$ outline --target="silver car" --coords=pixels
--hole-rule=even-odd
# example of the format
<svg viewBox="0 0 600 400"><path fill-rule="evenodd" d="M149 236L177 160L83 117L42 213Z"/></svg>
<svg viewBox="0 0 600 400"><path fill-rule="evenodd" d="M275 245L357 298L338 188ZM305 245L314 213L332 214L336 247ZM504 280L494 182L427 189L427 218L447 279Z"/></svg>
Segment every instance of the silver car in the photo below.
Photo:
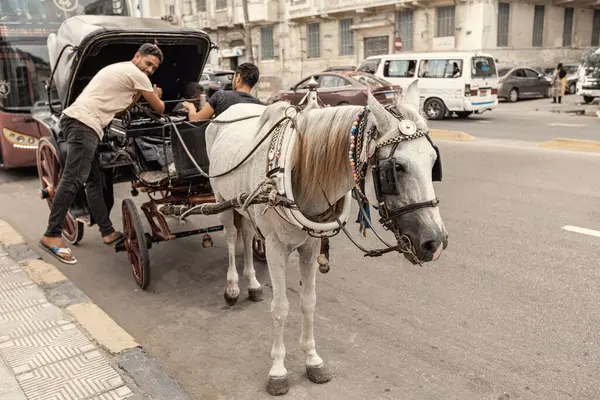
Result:
<svg viewBox="0 0 600 400"><path fill-rule="evenodd" d="M549 98L551 95L551 82L550 78L531 68L525 67L515 67L513 68L500 68L498 71L499 84L498 89L498 97L506 99L510 102L515 102L521 99L542 97Z"/></svg>

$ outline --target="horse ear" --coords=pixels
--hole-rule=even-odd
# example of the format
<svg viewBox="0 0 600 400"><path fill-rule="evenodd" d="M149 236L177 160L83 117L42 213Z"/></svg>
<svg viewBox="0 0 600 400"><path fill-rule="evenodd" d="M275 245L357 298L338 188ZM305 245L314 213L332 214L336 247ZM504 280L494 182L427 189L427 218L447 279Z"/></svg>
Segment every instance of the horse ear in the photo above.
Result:
<svg viewBox="0 0 600 400"><path fill-rule="evenodd" d="M398 98L398 106L402 103L411 105L417 108L420 108L420 95L418 85L418 79L414 79L408 87L401 102Z"/></svg>
<svg viewBox="0 0 600 400"><path fill-rule="evenodd" d="M369 89L367 96L368 97L367 102L369 110L373 113L374 117L379 129L383 132L383 128L382 124L387 124L390 115L387 111L372 94Z"/></svg>

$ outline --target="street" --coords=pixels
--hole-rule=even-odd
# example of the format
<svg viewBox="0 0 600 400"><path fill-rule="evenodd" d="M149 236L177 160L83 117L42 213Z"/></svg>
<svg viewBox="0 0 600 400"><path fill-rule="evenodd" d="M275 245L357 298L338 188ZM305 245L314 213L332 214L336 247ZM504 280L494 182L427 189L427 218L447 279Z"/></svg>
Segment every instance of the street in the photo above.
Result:
<svg viewBox="0 0 600 400"><path fill-rule="evenodd" d="M597 399L600 387L597 377L600 354L597 333L600 329L598 251L600 238L563 229L568 226L600 230L600 181L597 176L600 154L541 149L535 143L558 137L597 140L600 118L541 113L535 116L502 108L463 120L455 119L430 123L432 128L460 130L478 138L472 142L439 141L444 169L444 181L435 185L443 219L450 235L449 247L438 261L419 269L395 254L368 260L341 234L331 241L331 272L317 276L316 344L319 353L335 376L329 384L314 385L306 378L303 353L297 342L300 335L299 278L296 267L288 270L290 313L285 330L286 360L291 386L287 399L444 399L471 400L545 399ZM196 399L268 399L264 386L271 363L272 327L269 280L265 264L256 262L258 280L266 286L264 303L251 303L247 298L240 250L238 260L242 295L236 307L227 307L222 295L226 284L227 253L222 233L213 234L214 248L202 248L200 237L183 238L151 247L152 282L147 293L137 289L125 254L116 252L102 244L96 227L88 228L81 244L73 249L79 263L73 266L53 263L142 345ZM31 170L0 172L0 217L13 225L36 251L48 217L47 204L39 199L37 173ZM120 203L131 196L127 183L116 187L117 200L111 216L116 227L121 227ZM194 217L190 226L217 225L216 217ZM371 232L363 242L373 248L378 244ZM348 224L350 232L359 238L353 218Z"/></svg>

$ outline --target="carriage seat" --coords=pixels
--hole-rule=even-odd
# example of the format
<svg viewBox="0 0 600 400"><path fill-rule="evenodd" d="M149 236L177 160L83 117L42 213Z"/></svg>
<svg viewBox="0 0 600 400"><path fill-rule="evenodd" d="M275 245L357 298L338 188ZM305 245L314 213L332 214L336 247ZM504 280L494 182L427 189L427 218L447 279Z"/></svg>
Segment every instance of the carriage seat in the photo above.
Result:
<svg viewBox="0 0 600 400"><path fill-rule="evenodd" d="M138 177L146 183L153 185L159 185L170 180L180 181L201 180L206 180L191 161L174 129L169 127L169 137L165 138L164 145L162 138L147 136L135 137L136 152L140 157ZM209 174L209 162L205 139L205 131L208 124L190 124L186 123L176 125L184 143L196 162L205 173Z"/></svg>

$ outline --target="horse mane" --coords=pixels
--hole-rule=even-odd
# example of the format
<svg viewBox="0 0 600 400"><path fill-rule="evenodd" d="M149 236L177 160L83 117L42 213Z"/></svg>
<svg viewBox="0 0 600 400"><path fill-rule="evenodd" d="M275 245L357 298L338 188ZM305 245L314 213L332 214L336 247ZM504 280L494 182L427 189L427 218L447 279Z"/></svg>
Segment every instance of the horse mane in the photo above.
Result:
<svg viewBox="0 0 600 400"><path fill-rule="evenodd" d="M363 107L355 106L341 106L318 109L309 109L299 115L297 122L297 128L299 139L294 150L292 176L297 192L296 196L300 196L305 199L323 198L323 192L332 194L341 183L346 182L351 172L348 156L350 148L350 131L355 118Z"/></svg>

